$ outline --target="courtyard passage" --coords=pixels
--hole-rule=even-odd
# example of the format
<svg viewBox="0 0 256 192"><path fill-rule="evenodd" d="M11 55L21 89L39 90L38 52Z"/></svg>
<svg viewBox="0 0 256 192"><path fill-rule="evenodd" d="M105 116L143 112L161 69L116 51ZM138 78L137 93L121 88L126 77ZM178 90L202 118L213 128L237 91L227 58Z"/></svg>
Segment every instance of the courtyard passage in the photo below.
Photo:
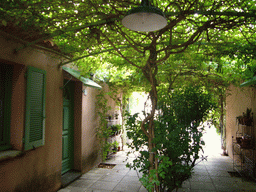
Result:
<svg viewBox="0 0 256 192"><path fill-rule="evenodd" d="M94 168L66 187L57 192L146 192L146 190L141 184L139 180L138 176L141 176L134 170L130 170L125 166L127 161L125 161L126 157L126 151L120 151L113 155L106 163L111 164L116 164L112 169L106 168ZM202 161L195 167L193 176L183 184L183 187L178 191L203 192L236 192L249 191L251 192L256 191L256 183L251 181L247 181L239 177L233 176L228 172L233 172L233 167L231 158L227 156L222 156L218 153L208 155L207 161ZM132 157L128 160L128 162L132 160Z"/></svg>

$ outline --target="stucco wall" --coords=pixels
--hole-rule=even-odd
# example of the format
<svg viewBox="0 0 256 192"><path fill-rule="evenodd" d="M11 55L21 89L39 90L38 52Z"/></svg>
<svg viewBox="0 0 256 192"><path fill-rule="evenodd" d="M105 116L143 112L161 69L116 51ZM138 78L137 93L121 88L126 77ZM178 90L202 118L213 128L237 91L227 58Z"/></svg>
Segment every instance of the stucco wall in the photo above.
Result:
<svg viewBox="0 0 256 192"><path fill-rule="evenodd" d="M0 162L0 189L4 191L55 191L60 187L61 183L60 179L62 154L62 113L63 109L62 98L62 90L60 88L63 84L63 79L62 70L56 66L61 62L60 57L56 55L43 50L36 49L29 47L21 50L17 53L13 53L15 48L19 48L22 44L18 43L10 38L1 35L0 40L0 58L1 62L14 65L15 71L13 78L13 84L11 126L11 142L13 149L22 150L23 148L22 139L24 132L25 94L25 82L26 84L25 72L27 66L33 66L44 70L47 72L46 83L46 111L45 134L45 145L30 151L25 151L22 156Z"/></svg>
<svg viewBox="0 0 256 192"><path fill-rule="evenodd" d="M86 95L82 94L82 112L83 110L82 116L81 147L82 145L81 160L82 172L86 172L95 166L102 161L102 158L100 149L100 145L97 134L97 127L98 129L100 119L97 113L96 105L97 99L97 95L99 94L99 90L94 88L83 86L83 89L86 89L87 94ZM108 100L107 105L111 107L111 110L109 112L112 116L115 112L115 111L119 112L119 108L116 104L109 96L105 95L107 99ZM105 84L102 85L104 93L109 91L109 87ZM119 114L119 120L116 122L120 123L120 119L121 117Z"/></svg>
<svg viewBox="0 0 256 192"><path fill-rule="evenodd" d="M232 85L233 86L230 86L227 92L226 103L226 142L227 150L228 154L232 157L232 136L236 137L236 132L238 128L237 122L236 121L236 117L242 115L242 113L246 111L247 108L252 109L254 121L256 120L256 89L254 88L247 87L243 88L236 87ZM256 131L255 130L255 125L254 128L254 136Z"/></svg>
<svg viewBox="0 0 256 192"><path fill-rule="evenodd" d="M85 172L96 166L97 164L101 162L100 147L99 142L97 136L97 130L98 126L99 118L96 111L96 101L97 101L96 97L99 93L99 90L92 88L84 86L83 85L83 89L86 89L87 94L85 96L83 93L82 102L83 111L82 118L82 133L81 137L82 149L82 156L81 160L82 164L82 172Z"/></svg>
<svg viewBox="0 0 256 192"><path fill-rule="evenodd" d="M120 111L120 107L117 102L113 99L112 99L114 95L116 98L117 99L122 99L122 94L118 92L115 92L109 88L109 86L105 84L103 84L103 88L104 92L108 93L110 94L105 94L105 98L107 99L107 106L111 107L110 108L110 110L109 110L107 115L111 116L111 121L115 121L111 123L115 124L120 124L122 123ZM116 119L115 115L117 114L118 115L118 119Z"/></svg>

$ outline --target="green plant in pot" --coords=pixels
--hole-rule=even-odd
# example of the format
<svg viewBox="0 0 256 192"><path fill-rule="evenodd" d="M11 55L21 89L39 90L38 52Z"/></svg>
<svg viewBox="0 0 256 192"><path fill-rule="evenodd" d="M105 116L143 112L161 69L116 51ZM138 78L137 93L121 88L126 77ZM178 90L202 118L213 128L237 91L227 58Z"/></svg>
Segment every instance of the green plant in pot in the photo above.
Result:
<svg viewBox="0 0 256 192"><path fill-rule="evenodd" d="M110 126L111 132L112 132L112 136L115 135L119 134L121 130L121 125L117 124L118 125L114 125Z"/></svg>
<svg viewBox="0 0 256 192"><path fill-rule="evenodd" d="M116 141L115 140L112 144L113 148L113 151L114 153L118 151L118 149L119 143Z"/></svg>
<svg viewBox="0 0 256 192"><path fill-rule="evenodd" d="M252 109L247 108L246 112L243 112L243 115L236 117L239 124L250 126L251 126L251 125L253 121L253 116Z"/></svg>

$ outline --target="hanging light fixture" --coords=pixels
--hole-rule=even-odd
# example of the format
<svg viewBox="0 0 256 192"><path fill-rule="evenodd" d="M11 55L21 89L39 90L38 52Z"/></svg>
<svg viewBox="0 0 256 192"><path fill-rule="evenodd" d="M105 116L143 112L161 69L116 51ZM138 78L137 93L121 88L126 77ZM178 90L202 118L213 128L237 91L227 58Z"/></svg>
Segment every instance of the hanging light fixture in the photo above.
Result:
<svg viewBox="0 0 256 192"><path fill-rule="evenodd" d="M127 28L136 31L148 32L155 31L159 30L163 28L167 25L167 21L164 14L160 9L150 5L149 0L142 0L141 6L134 8L131 9L124 18L123 17L122 24Z"/></svg>

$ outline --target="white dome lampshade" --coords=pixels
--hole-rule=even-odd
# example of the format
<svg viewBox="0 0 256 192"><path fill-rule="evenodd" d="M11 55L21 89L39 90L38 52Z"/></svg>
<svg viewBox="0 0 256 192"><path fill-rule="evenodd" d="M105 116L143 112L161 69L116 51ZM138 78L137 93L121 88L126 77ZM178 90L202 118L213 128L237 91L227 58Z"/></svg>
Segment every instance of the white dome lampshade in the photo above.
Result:
<svg viewBox="0 0 256 192"><path fill-rule="evenodd" d="M141 6L131 9L127 14L122 20L122 24L127 28L134 31L150 32L159 30L163 28L167 25L167 21L163 12L158 8L151 6L148 0L142 0Z"/></svg>

